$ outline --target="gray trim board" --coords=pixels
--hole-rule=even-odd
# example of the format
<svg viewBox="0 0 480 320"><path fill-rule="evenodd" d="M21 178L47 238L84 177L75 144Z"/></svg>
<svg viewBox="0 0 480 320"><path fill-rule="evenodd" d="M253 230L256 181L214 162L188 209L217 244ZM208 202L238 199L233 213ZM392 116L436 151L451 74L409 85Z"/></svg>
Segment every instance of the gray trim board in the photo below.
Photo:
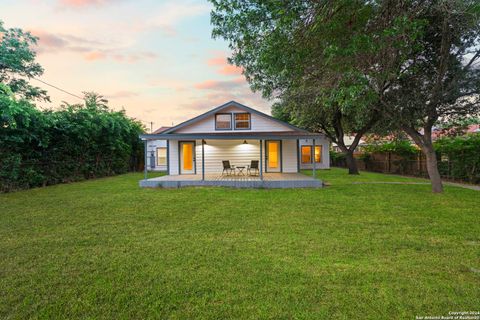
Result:
<svg viewBox="0 0 480 320"><path fill-rule="evenodd" d="M207 139L216 140L243 140L247 139L278 140L291 140L302 139L323 138L323 135L319 134L320 135L304 135L300 134L296 135L284 135L271 133L267 134L262 134L260 133L256 135L255 134L217 135L214 133L208 133L204 134L154 134L156 135L143 134L139 136L142 140L182 140L180 139L193 140Z"/></svg>
<svg viewBox="0 0 480 320"><path fill-rule="evenodd" d="M260 148L260 177L263 182L263 170L264 172L262 157L263 159L262 150L262 144L263 144L262 140L259 140Z"/></svg>
<svg viewBox="0 0 480 320"><path fill-rule="evenodd" d="M147 164L147 141L144 141L144 177L146 181L147 177L147 169L148 171Z"/></svg>
<svg viewBox="0 0 480 320"><path fill-rule="evenodd" d="M297 160L297 172L300 172L300 162L299 147L299 139L297 139L296 144Z"/></svg>
<svg viewBox="0 0 480 320"><path fill-rule="evenodd" d="M169 176L170 174L170 154L169 156L170 150L170 142L171 141L167 140L167 171Z"/></svg>

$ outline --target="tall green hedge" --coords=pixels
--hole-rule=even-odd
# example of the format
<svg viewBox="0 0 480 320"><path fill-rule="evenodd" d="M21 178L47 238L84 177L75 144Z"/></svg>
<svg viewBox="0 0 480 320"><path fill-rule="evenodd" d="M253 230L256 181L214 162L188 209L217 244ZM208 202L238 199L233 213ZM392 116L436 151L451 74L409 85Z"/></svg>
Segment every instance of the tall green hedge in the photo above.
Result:
<svg viewBox="0 0 480 320"><path fill-rule="evenodd" d="M480 133L478 134L473 134L457 137L447 137L439 139L435 143L435 147L439 156L439 170L442 176L458 179L477 184L480 184Z"/></svg>
<svg viewBox="0 0 480 320"><path fill-rule="evenodd" d="M42 111L26 100L16 100L8 87L0 84L0 191L5 192L14 190L74 181L123 173L134 169L142 161L143 153L142 145L138 138L143 129L140 123L126 116L123 111L119 112L110 110L106 106L91 104L66 106L57 111Z"/></svg>

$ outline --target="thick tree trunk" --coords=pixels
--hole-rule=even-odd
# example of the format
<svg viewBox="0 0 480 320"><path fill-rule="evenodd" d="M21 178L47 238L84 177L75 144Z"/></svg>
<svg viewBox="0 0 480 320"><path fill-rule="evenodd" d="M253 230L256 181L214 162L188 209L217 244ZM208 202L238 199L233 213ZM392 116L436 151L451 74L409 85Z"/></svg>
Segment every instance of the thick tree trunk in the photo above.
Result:
<svg viewBox="0 0 480 320"><path fill-rule="evenodd" d="M347 150L349 151L345 152L346 156L346 163L348 168L349 174L354 175L358 175L359 173L357 163L353 155L353 151Z"/></svg>
<svg viewBox="0 0 480 320"><path fill-rule="evenodd" d="M414 141L426 156L426 162L427 170L432 186L432 193L443 193L443 186L438 168L436 154L432 142L431 136L431 132L432 126L434 121L432 121L428 126L424 127L424 134L423 136L419 133L412 127L406 126L402 128Z"/></svg>
<svg viewBox="0 0 480 320"><path fill-rule="evenodd" d="M436 154L432 145L424 147L424 151L426 156L426 163L427 169L432 186L432 192L435 193L442 193L443 191L443 186L438 168Z"/></svg>

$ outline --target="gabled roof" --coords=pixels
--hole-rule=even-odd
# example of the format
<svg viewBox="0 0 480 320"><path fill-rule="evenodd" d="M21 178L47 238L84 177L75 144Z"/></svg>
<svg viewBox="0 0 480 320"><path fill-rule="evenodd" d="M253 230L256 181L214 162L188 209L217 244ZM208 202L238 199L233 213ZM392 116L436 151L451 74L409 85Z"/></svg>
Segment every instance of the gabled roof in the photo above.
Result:
<svg viewBox="0 0 480 320"><path fill-rule="evenodd" d="M309 132L305 130L285 122L275 118L271 116L234 101L230 101L213 109L191 119L181 123L166 130L161 133L164 134L169 134L179 129L187 126L204 119L209 116L219 112L229 107L234 106L245 110L251 113L254 113L267 118L278 123L279 123L296 131L305 132Z"/></svg>
<svg viewBox="0 0 480 320"><path fill-rule="evenodd" d="M152 132L152 134L158 134L162 133L168 129L172 128L167 126L163 126L159 128Z"/></svg>

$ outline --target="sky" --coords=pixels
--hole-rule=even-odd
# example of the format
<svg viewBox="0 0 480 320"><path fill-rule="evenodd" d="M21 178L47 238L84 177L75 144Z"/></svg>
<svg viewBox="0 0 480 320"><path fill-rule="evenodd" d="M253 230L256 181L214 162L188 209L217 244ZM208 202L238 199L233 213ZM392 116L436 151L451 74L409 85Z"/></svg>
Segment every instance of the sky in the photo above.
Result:
<svg viewBox="0 0 480 320"><path fill-rule="evenodd" d="M95 91L107 97L111 108L119 110L123 107L128 115L142 121L149 128L152 121L154 128L177 124L231 100L237 101L269 114L271 104L258 93L252 93L239 68L228 64L226 58L231 54L227 43L220 39L212 39L210 20L211 3L200 0L0 0L0 18L6 28L17 27L27 30L40 38L36 48L38 61L46 71L40 79L81 97L83 91ZM32 79L32 84L48 90L52 103L36 103L41 107L57 108L64 101L71 103L82 102L78 99Z"/></svg>

